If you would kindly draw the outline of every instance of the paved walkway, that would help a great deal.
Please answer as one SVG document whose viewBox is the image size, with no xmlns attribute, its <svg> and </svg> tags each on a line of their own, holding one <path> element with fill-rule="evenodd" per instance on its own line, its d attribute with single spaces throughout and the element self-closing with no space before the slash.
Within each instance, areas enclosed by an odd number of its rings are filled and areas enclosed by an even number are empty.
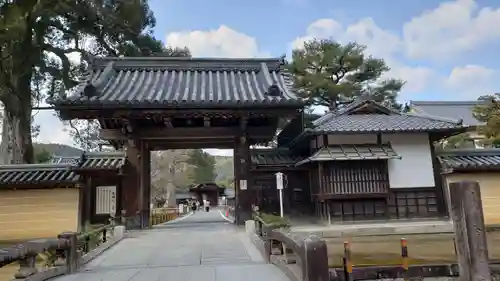
<svg viewBox="0 0 500 281">
<path fill-rule="evenodd" d="M 285 274 L 273 265 L 265 263 L 243 230 L 226 221 L 218 210 L 214 209 L 209 212 L 199 211 L 195 213 L 156 227 L 150 230 L 131 232 L 128 237 L 86 265 L 80 273 L 55 278 L 56 281 L 159 281 L 254 281 L 289 281 Z"/>
</svg>

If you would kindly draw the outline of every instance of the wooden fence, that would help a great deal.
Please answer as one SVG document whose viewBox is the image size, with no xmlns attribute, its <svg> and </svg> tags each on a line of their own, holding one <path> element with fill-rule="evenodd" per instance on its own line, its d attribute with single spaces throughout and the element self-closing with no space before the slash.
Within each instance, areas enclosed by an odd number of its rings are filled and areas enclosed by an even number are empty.
<svg viewBox="0 0 500 281">
<path fill-rule="evenodd" d="M 480 187 L 477 182 L 469 181 L 450 183 L 451 215 L 455 232 L 455 250 L 458 262 L 454 264 L 426 265 L 410 265 L 411 247 L 406 239 L 401 239 L 400 245 L 401 249 L 400 265 L 390 266 L 376 266 L 356 267 L 352 262 L 351 257 L 352 253 L 350 243 L 344 243 L 343 268 L 329 268 L 328 262 L 327 245 L 324 241 L 315 236 L 305 236 L 291 232 L 287 229 L 279 226 L 268 225 L 258 216 L 254 217 L 256 234 L 260 239 L 261 246 L 257 245 L 268 261 L 280 267 L 293 280 L 302 281 L 323 281 L 327 280 L 338 281 L 367 280 L 401 278 L 406 281 L 415 278 L 446 276 L 456 276 L 462 281 L 491 281 L 490 262 L 488 258 L 488 251 L 481 198 Z"/>
<path fill-rule="evenodd" d="M 276 225 L 267 224 L 263 219 L 258 216 L 254 216 L 256 234 L 261 240 L 260 251 L 267 258 L 269 262 L 274 264 L 284 271 L 287 276 L 292 280 L 297 281 L 324 281 L 329 280 L 329 276 L 328 261 L 326 243 L 318 237 L 314 235 L 303 236 L 303 235 L 290 232 L 287 228 Z"/>
<path fill-rule="evenodd" d="M 59 275 L 75 273 L 80 265 L 91 259 L 91 251 L 104 243 L 108 242 L 113 235 L 115 226 L 112 222 L 111 224 L 96 228 L 84 233 L 69 232 L 61 233 L 57 238 L 33 240 L 8 247 L 0 249 L 0 268 L 17 263 L 19 267 L 12 280 L 45 280 Z"/>
<path fill-rule="evenodd" d="M 179 212 L 178 208 L 156 208 L 151 210 L 150 217 L 150 225 L 152 226 L 167 222 L 172 220 L 178 217 L 179 216 Z"/>
</svg>

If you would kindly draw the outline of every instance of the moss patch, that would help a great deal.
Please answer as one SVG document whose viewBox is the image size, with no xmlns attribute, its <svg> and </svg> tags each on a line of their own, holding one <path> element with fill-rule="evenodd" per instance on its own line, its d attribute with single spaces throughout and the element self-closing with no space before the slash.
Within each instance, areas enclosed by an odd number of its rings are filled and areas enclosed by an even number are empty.
<svg viewBox="0 0 500 281">
<path fill-rule="evenodd" d="M 268 225 L 273 226 L 280 228 L 288 228 L 290 227 L 290 223 L 288 219 L 286 218 L 282 218 L 282 217 L 271 214 L 263 213 L 259 213 L 257 214 L 256 214 L 264 223 Z"/>
</svg>

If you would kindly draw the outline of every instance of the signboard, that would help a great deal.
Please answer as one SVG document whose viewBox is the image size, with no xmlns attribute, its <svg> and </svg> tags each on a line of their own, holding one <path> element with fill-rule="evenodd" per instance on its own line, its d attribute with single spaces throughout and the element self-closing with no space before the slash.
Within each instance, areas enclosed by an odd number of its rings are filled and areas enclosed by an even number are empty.
<svg viewBox="0 0 500 281">
<path fill-rule="evenodd" d="M 96 186 L 96 195 L 95 210 L 96 214 L 116 214 L 116 186 Z"/>
<path fill-rule="evenodd" d="M 275 174 L 276 176 L 276 186 L 278 190 L 282 190 L 283 188 L 283 173 L 279 172 Z"/>
<path fill-rule="evenodd" d="M 240 190 L 247 190 L 247 180 L 240 180 L 239 182 Z"/>
</svg>

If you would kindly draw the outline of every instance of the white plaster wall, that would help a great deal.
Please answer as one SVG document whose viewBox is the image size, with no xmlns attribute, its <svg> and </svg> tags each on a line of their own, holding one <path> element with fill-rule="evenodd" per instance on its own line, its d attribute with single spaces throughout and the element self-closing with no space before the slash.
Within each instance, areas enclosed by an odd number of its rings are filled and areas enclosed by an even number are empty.
<svg viewBox="0 0 500 281">
<path fill-rule="evenodd" d="M 389 142 L 396 153 L 401 156 L 401 159 L 392 159 L 388 160 L 389 177 L 390 187 L 393 188 L 430 187 L 434 187 L 435 185 L 430 146 L 427 132 L 420 134 L 392 134 L 382 135 L 382 142 L 385 143 Z"/>
</svg>

